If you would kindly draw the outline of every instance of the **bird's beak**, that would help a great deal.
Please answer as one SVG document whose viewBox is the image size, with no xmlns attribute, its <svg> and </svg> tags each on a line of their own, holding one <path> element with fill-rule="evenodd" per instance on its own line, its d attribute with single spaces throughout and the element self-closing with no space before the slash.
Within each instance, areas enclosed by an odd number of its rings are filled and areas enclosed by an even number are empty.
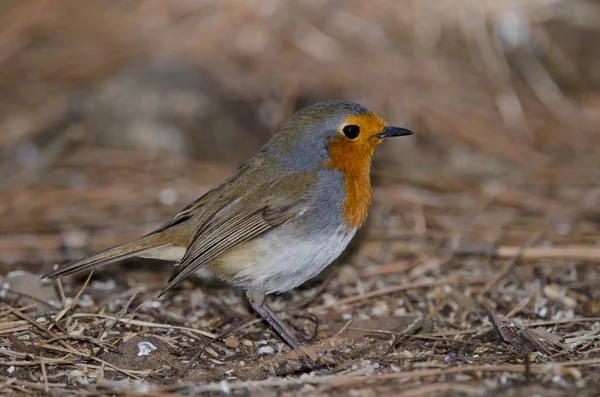
<svg viewBox="0 0 600 397">
<path fill-rule="evenodd" d="M 386 126 L 381 133 L 375 135 L 375 137 L 382 139 L 391 137 L 404 136 L 412 135 L 414 133 L 413 132 L 407 129 L 398 127 L 390 126 Z"/>
</svg>

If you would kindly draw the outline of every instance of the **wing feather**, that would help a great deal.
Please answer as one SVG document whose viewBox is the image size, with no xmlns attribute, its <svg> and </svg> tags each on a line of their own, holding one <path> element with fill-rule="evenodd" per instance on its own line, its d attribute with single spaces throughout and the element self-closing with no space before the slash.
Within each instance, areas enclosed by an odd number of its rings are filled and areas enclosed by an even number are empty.
<svg viewBox="0 0 600 397">
<path fill-rule="evenodd" d="M 272 183 L 267 186 L 259 187 L 255 190 L 263 192 L 262 206 L 250 205 L 247 200 L 235 199 L 226 202 L 214 215 L 207 219 L 197 232 L 180 263 L 172 274 L 166 286 L 161 293 L 163 294 L 192 273 L 237 246 L 267 233 L 300 215 L 306 210 L 310 194 L 307 188 L 308 183 L 303 179 L 292 181 L 288 180 L 278 183 Z M 295 183 L 304 183 L 299 185 L 288 194 L 281 196 L 282 185 L 288 186 Z"/>
</svg>

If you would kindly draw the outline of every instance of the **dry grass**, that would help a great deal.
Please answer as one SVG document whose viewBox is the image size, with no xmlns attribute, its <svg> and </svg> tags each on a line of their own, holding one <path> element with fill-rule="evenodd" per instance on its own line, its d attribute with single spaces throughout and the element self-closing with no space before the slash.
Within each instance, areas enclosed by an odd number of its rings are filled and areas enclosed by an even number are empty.
<svg viewBox="0 0 600 397">
<path fill-rule="evenodd" d="M 0 393 L 24 394 L 157 396 L 234 394 L 451 396 L 594 395 L 600 384 L 600 307 L 599 136 L 600 111 L 597 44 L 599 10 L 595 3 L 580 1 L 391 1 L 261 2 L 163 1 L 94 2 L 40 0 L 0 4 L 0 299 Z M 308 372 L 247 306 L 240 292 L 218 284 L 194 281 L 157 300 L 171 265 L 141 260 L 62 282 L 42 283 L 36 276 L 51 266 L 147 232 L 228 175 L 246 153 L 228 150 L 232 146 L 254 151 L 296 106 L 331 96 L 360 100 L 393 121 L 418 131 L 414 139 L 386 143 L 374 167 L 375 201 L 367 226 L 343 258 L 318 279 L 292 292 L 272 299 L 272 307 L 291 323 L 324 365 L 317 372 Z M 121 67 L 151 63 L 160 58 L 203 68 L 214 84 L 182 68 L 183 84 L 172 76 L 135 68 L 132 76 L 113 77 Z M 157 108 L 173 112 L 150 121 L 142 137 L 112 114 L 145 117 L 145 108 L 128 108 L 168 86 Z M 221 105 L 210 121 L 179 105 L 198 100 L 197 91 Z M 180 147 L 160 137 L 168 129 Z M 239 122 L 220 129 L 223 120 Z"/>
</svg>

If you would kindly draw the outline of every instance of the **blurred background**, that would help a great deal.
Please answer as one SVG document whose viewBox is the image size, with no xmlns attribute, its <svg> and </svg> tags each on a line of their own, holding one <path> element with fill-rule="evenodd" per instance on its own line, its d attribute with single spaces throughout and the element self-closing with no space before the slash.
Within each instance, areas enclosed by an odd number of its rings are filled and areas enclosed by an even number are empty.
<svg viewBox="0 0 600 397">
<path fill-rule="evenodd" d="M 534 233 L 543 244 L 596 243 L 600 224 L 600 159 L 599 155 L 600 123 L 600 2 L 572 0 L 491 0 L 257 1 L 147 0 L 143 1 L 3 0 L 0 6 L 0 273 L 16 269 L 39 270 L 148 232 L 223 179 L 268 140 L 297 108 L 325 99 L 348 99 L 367 105 L 391 123 L 415 130 L 414 138 L 388 141 L 379 151 L 374 170 L 375 204 L 366 233 L 375 248 L 363 248 L 366 258 L 382 262 L 423 248 L 423 243 L 524 245 Z M 395 236 L 397 242 L 383 250 L 381 236 Z"/>
</svg>

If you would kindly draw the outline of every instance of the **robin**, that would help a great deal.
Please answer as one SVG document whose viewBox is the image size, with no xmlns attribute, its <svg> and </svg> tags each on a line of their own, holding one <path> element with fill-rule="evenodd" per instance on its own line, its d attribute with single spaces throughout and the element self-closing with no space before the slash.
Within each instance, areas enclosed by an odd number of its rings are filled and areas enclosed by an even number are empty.
<svg viewBox="0 0 600 397">
<path fill-rule="evenodd" d="M 266 294 L 287 292 L 318 274 L 341 254 L 366 219 L 372 200 L 370 177 L 371 161 L 375 151 L 385 138 L 412 135 L 410 130 L 390 126 L 374 113 L 359 104 L 343 101 L 327 101 L 307 107 L 297 112 L 282 129 L 256 154 L 220 185 L 190 204 L 164 225 L 139 239 L 111 248 L 68 264 L 43 276 L 51 278 L 92 269 L 132 257 L 150 258 L 174 261 L 178 263 L 160 296 L 193 273 L 206 277 L 214 277 L 244 290 L 252 308 L 262 316 L 291 348 L 297 350 L 301 346 L 293 332 L 271 311 L 265 301 Z"/>
</svg>

